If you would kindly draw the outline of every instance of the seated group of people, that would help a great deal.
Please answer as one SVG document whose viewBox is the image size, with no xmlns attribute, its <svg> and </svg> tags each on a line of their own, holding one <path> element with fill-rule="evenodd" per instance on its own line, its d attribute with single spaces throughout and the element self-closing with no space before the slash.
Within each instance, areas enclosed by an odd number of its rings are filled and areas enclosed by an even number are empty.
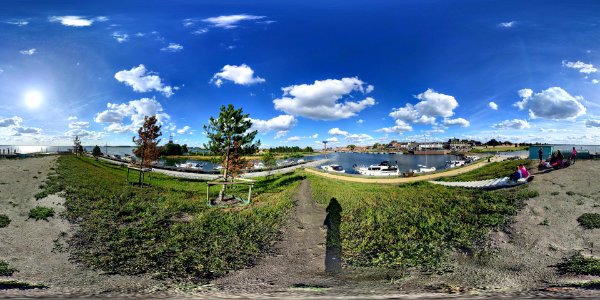
<svg viewBox="0 0 600 300">
<path fill-rule="evenodd" d="M 516 181 L 522 178 L 524 179 L 529 177 L 529 173 L 527 169 L 525 168 L 523 164 L 519 164 L 516 169 L 516 170 L 512 175 L 511 173 L 510 179 Z"/>
<path fill-rule="evenodd" d="M 572 162 L 569 160 L 565 160 L 564 156 L 563 155 L 560 151 L 561 150 L 558 150 L 554 153 L 553 153 L 548 161 L 541 162 L 541 166 L 548 168 L 560 168 L 569 166 Z M 573 154 L 572 156 L 573 162 L 576 154 Z"/>
</svg>

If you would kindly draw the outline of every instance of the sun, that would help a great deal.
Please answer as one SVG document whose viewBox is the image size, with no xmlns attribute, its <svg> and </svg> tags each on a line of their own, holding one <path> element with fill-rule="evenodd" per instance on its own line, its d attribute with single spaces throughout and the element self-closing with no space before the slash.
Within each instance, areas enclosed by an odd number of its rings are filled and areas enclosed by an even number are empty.
<svg viewBox="0 0 600 300">
<path fill-rule="evenodd" d="M 24 96 L 24 101 L 26 106 L 30 108 L 35 108 L 39 107 L 43 99 L 43 97 L 41 93 L 37 91 L 28 91 Z"/>
</svg>

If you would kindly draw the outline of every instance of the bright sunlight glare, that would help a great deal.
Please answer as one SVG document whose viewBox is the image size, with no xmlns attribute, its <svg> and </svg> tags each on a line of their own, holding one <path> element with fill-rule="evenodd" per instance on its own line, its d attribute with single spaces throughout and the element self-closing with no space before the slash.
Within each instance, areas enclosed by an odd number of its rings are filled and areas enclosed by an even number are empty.
<svg viewBox="0 0 600 300">
<path fill-rule="evenodd" d="M 25 103 L 28 108 L 38 108 L 41 103 L 43 98 L 42 94 L 37 91 L 30 91 L 25 94 L 24 99 Z"/>
</svg>

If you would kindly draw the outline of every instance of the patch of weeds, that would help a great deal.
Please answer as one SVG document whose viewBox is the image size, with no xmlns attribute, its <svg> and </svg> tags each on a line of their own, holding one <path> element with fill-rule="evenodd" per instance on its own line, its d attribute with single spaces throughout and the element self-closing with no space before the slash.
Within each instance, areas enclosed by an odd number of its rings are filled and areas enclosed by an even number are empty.
<svg viewBox="0 0 600 300">
<path fill-rule="evenodd" d="M 10 267 L 8 262 L 0 260 L 0 276 L 12 276 L 14 272 L 17 272 L 17 270 L 13 268 Z"/>
<path fill-rule="evenodd" d="M 549 250 L 555 252 L 559 250 L 557 246 L 550 244 L 548 247 Z"/>
<path fill-rule="evenodd" d="M 578 199 L 576 202 L 577 205 L 583 205 L 585 203 L 582 199 Z"/>
<path fill-rule="evenodd" d="M 13 205 L 11 206 L 15 207 L 19 205 L 13 202 L 14 201 L 9 201 L 8 204 Z"/>
<path fill-rule="evenodd" d="M 42 172 L 40 171 L 36 172 L 39 174 L 42 174 Z"/>
<path fill-rule="evenodd" d="M 33 176 L 33 179 L 38 179 L 38 176 Z"/>
<path fill-rule="evenodd" d="M 295 284 L 289 287 L 290 290 L 299 291 L 308 291 L 317 292 L 326 291 L 330 289 L 330 288 L 325 286 L 319 285 L 296 284 Z"/>
<path fill-rule="evenodd" d="M 600 228 L 600 214 L 596 213 L 586 213 L 582 215 L 577 219 L 577 220 L 581 226 L 587 229 L 593 229 Z"/>
<path fill-rule="evenodd" d="M 37 220 L 44 220 L 48 221 L 48 218 L 53 217 L 55 213 L 53 208 L 50 208 L 42 206 L 38 206 L 30 210 L 29 217 L 30 218 Z"/>
<path fill-rule="evenodd" d="M 600 289 L 600 280 L 590 280 L 592 281 L 588 281 L 573 283 L 568 285 L 568 286 L 581 288 L 590 289 Z"/>
<path fill-rule="evenodd" d="M 5 280 L 0 280 L 0 290 L 13 289 L 27 290 L 28 289 L 44 289 L 48 287 L 40 284 L 34 284 L 26 282 L 11 280 L 3 281 Z"/>
<path fill-rule="evenodd" d="M 596 276 L 600 275 L 600 259 L 592 257 L 585 257 L 579 253 L 568 258 L 563 259 L 563 261 L 556 266 L 559 272 L 563 273 L 570 273 L 582 275 L 592 275 Z"/>
<path fill-rule="evenodd" d="M 572 191 L 567 191 L 566 194 L 570 196 L 576 195 L 576 193 Z"/>
<path fill-rule="evenodd" d="M 550 210 L 551 209 L 547 206 L 544 206 L 545 211 L 546 210 Z"/>
<path fill-rule="evenodd" d="M 35 195 L 36 200 L 39 200 L 48 196 L 48 193 L 44 190 L 40 192 Z"/>
<path fill-rule="evenodd" d="M 551 192 L 551 195 L 555 196 L 560 194 L 558 193 L 560 192 L 554 191 L 556 192 Z"/>
<path fill-rule="evenodd" d="M 0 228 L 2 228 L 7 227 L 10 223 L 11 221 L 9 217 L 4 214 L 0 214 Z"/>
<path fill-rule="evenodd" d="M 540 223 L 538 224 L 544 226 L 548 226 L 550 225 L 548 220 L 547 218 L 545 219 Z"/>
<path fill-rule="evenodd" d="M 46 185 L 45 184 L 41 184 L 40 186 L 39 184 L 39 188 L 42 190 L 46 188 Z"/>
</svg>

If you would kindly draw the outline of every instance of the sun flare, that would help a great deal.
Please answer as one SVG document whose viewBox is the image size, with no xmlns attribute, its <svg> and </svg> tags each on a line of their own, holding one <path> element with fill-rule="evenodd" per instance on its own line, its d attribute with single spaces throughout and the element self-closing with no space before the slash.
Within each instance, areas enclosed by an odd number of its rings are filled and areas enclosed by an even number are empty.
<svg viewBox="0 0 600 300">
<path fill-rule="evenodd" d="M 43 97 L 41 93 L 37 91 L 29 91 L 24 95 L 24 99 L 25 105 L 29 108 L 35 108 L 39 107 L 43 99 Z"/>
</svg>

